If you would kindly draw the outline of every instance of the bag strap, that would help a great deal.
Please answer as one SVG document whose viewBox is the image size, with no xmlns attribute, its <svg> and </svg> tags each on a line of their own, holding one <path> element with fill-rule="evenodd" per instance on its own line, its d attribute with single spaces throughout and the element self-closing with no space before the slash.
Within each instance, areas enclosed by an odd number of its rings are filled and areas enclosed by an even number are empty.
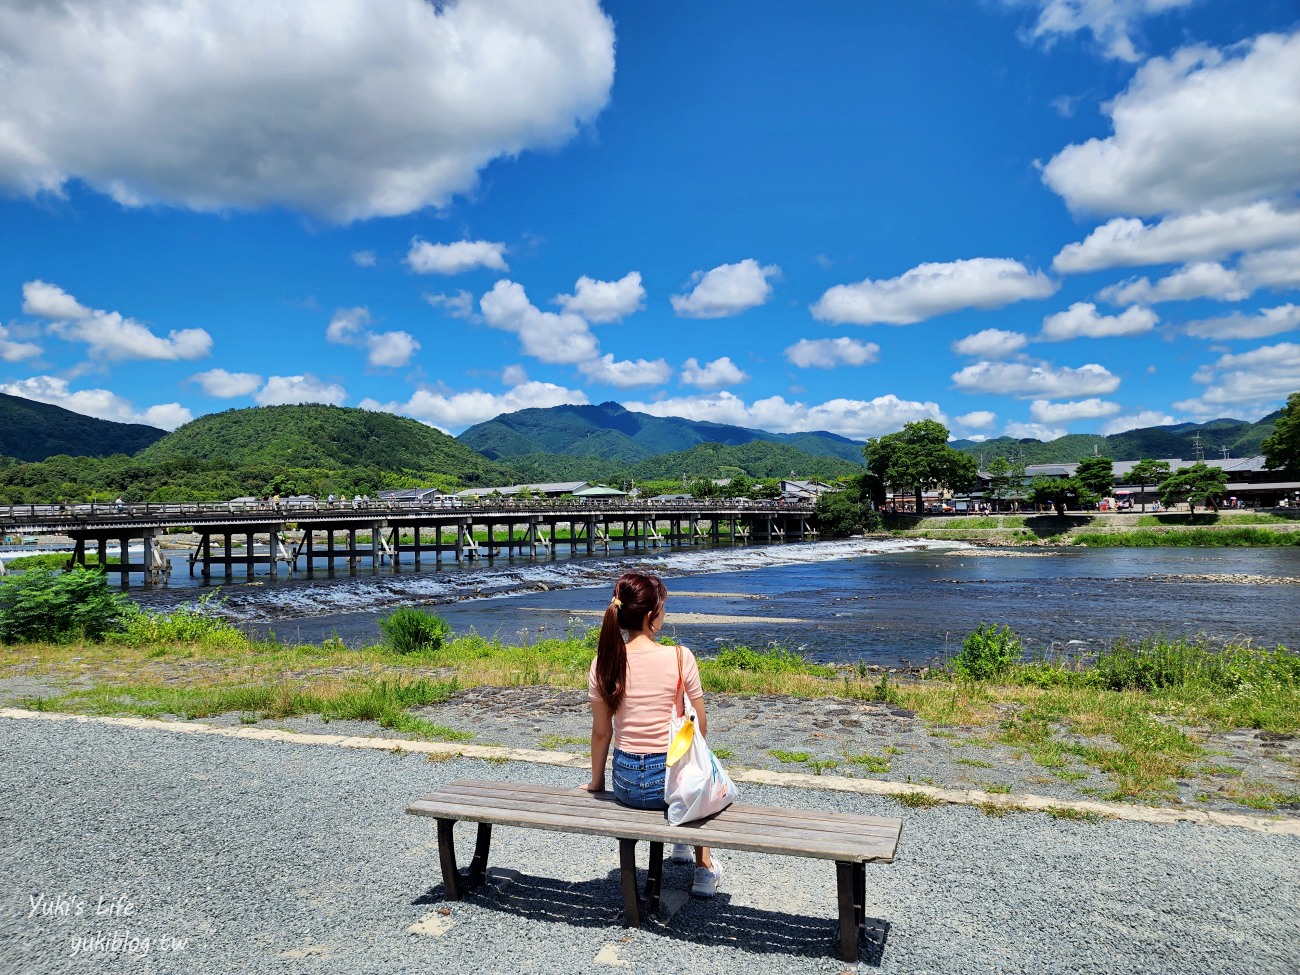
<svg viewBox="0 0 1300 975">
<path fill-rule="evenodd" d="M 682 671 L 682 645 L 676 645 L 676 653 L 678 677 L 673 702 L 673 712 L 675 716 L 678 712 L 685 716 L 685 704 Z"/>
</svg>

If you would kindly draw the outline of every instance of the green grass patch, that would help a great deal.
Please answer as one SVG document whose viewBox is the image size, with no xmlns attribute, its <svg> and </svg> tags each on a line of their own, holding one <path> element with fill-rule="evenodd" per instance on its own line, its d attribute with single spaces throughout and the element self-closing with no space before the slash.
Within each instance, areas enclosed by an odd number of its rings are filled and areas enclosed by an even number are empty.
<svg viewBox="0 0 1300 975">
<path fill-rule="evenodd" d="M 585 747 L 589 747 L 591 739 L 587 738 L 549 734 L 542 736 L 539 740 L 539 747 L 546 750 L 555 750 L 566 745 L 573 745 Z"/>
<path fill-rule="evenodd" d="M 793 751 L 778 749 L 771 749 L 768 753 L 783 763 L 802 763 L 809 762 L 813 757 L 812 753 L 805 751 Z"/>
<path fill-rule="evenodd" d="M 851 764 L 864 767 L 867 771 L 875 773 L 888 773 L 891 764 L 888 758 L 875 756 L 867 753 L 859 754 L 845 754 L 844 759 Z"/>
<path fill-rule="evenodd" d="M 1099 823 L 1111 818 L 1113 818 L 1094 811 L 1082 810 L 1072 807 L 1052 806 L 1044 810 L 1047 815 L 1055 819 L 1092 823 Z"/>
<path fill-rule="evenodd" d="M 1108 533 L 1078 533 L 1069 540 L 1074 544 L 1095 548 L 1122 547 L 1260 547 L 1300 545 L 1300 532 L 1275 531 L 1259 527 L 1238 527 L 1204 528 L 1190 527 L 1182 530 L 1163 532 L 1146 529 Z"/>
<path fill-rule="evenodd" d="M 891 796 L 894 800 L 909 808 L 918 809 L 932 808 L 941 804 L 941 800 L 928 794 L 915 791 L 896 793 Z"/>
</svg>

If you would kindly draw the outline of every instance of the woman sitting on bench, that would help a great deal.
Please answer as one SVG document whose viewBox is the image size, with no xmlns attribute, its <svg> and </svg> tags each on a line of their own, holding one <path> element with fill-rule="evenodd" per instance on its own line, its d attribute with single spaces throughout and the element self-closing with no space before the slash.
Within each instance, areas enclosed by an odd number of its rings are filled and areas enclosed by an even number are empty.
<svg viewBox="0 0 1300 975">
<path fill-rule="evenodd" d="M 587 791 L 605 792 L 605 767 L 611 740 L 614 745 L 613 768 L 613 792 L 618 803 L 640 809 L 668 809 L 664 797 L 669 724 L 679 679 L 677 649 L 656 642 L 665 615 L 666 589 L 659 577 L 630 571 L 619 578 L 603 618 L 597 653 L 589 673 L 589 696 L 593 717 L 591 741 L 592 775 Z M 715 895 L 722 871 L 707 847 L 695 847 L 692 896 L 708 898 Z M 707 721 L 697 664 L 689 649 L 681 648 L 681 681 L 698 717 L 700 734 L 707 735 Z M 691 863 L 691 849 L 680 844 L 673 847 L 672 862 Z"/>
</svg>

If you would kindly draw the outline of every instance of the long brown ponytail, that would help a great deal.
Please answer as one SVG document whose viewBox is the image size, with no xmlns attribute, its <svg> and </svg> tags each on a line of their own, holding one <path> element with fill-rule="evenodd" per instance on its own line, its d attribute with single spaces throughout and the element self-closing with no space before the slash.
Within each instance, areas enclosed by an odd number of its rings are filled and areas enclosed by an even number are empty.
<svg viewBox="0 0 1300 975">
<path fill-rule="evenodd" d="M 612 598 L 604 613 L 599 637 L 596 661 L 596 681 L 599 692 L 612 713 L 617 712 L 626 692 L 627 652 L 622 631 L 641 631 L 646 619 L 656 616 L 665 603 L 667 592 L 661 580 L 656 576 L 629 571 L 619 578 L 615 585 Z"/>
</svg>

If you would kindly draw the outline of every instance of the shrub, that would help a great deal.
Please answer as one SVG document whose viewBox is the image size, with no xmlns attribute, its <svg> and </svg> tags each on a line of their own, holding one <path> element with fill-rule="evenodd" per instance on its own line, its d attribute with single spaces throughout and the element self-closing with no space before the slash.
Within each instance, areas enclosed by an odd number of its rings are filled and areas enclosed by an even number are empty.
<svg viewBox="0 0 1300 975">
<path fill-rule="evenodd" d="M 774 645 L 759 651 L 745 646 L 726 646 L 721 649 L 716 658 L 716 664 L 722 667 L 752 672 L 770 674 L 789 674 L 800 673 L 823 674 L 831 672 L 829 668 L 810 663 L 798 654 Z"/>
<path fill-rule="evenodd" d="M 0 640 L 6 643 L 23 642 L 62 642 L 80 638 L 97 641 L 119 627 L 119 621 L 126 609 L 125 599 L 109 591 L 104 575 L 100 572 L 77 569 L 68 573 L 46 570 L 34 570 L 0 581 Z"/>
<path fill-rule="evenodd" d="M 1166 688 L 1201 686 L 1221 690 L 1234 691 L 1247 686 L 1284 685 L 1300 685 L 1300 656 L 1283 648 L 1268 650 L 1245 646 L 1212 646 L 1203 641 L 1171 640 L 1159 636 L 1132 642 L 1121 639 L 1099 654 L 1092 676 L 1108 689 L 1153 691 Z"/>
<path fill-rule="evenodd" d="M 379 620 L 379 625 L 385 636 L 386 645 L 395 652 L 405 654 L 440 651 L 452 633 L 451 626 L 442 618 L 424 611 L 410 608 L 399 608 L 388 616 Z"/>
<path fill-rule="evenodd" d="M 210 593 L 200 599 L 197 605 L 184 605 L 163 613 L 148 611 L 133 604 L 125 605 L 120 620 L 121 642 L 134 646 L 169 643 L 197 643 L 216 646 L 237 647 L 248 643 L 245 635 L 228 620 L 207 609 L 216 593 Z"/>
<path fill-rule="evenodd" d="M 973 680 L 983 680 L 997 677 L 1022 658 L 1023 650 L 1018 638 L 1008 626 L 999 627 L 993 624 L 981 622 L 979 626 L 967 636 L 959 653 L 952 658 L 951 665 L 957 676 Z"/>
</svg>

